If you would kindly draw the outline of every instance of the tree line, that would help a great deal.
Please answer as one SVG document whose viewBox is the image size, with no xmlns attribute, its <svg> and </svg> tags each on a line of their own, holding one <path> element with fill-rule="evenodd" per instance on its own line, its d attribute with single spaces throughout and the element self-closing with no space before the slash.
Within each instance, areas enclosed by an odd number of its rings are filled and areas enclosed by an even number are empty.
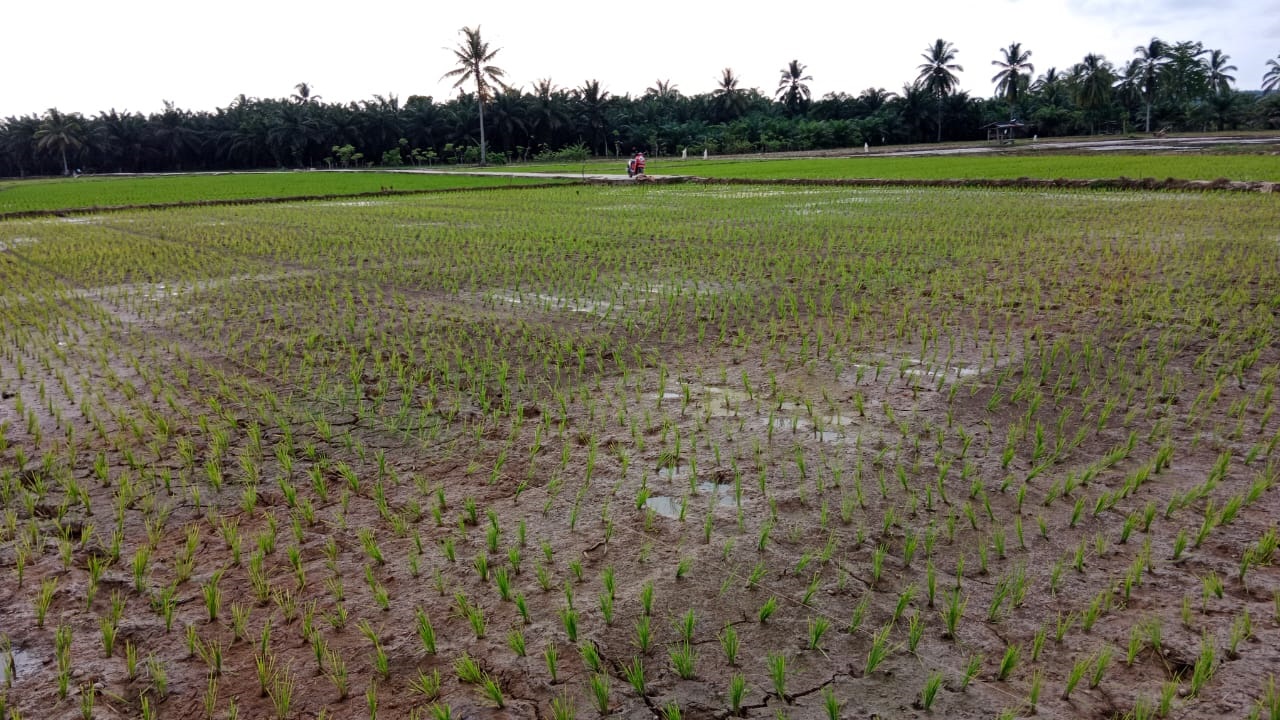
<svg viewBox="0 0 1280 720">
<path fill-rule="evenodd" d="M 959 49 L 941 38 L 926 47 L 916 77 L 896 90 L 869 88 L 855 95 L 839 91 L 813 99 L 807 65 L 792 59 L 781 69 L 778 88 L 771 94 L 742 86 L 732 68 L 724 68 L 714 91 L 686 96 L 673 82 L 658 80 L 638 96 L 610 94 L 596 78 L 568 88 L 542 78 L 529 90 L 505 85 L 503 70 L 477 28 L 462 28 L 463 40 L 454 51 L 458 65 L 444 75 L 456 79 L 459 96 L 443 101 L 417 94 L 402 102 L 394 95 L 347 103 L 326 103 L 309 83 L 299 83 L 287 98 L 236 97 L 228 106 L 209 111 L 187 111 L 165 101 L 163 111 L 146 114 L 112 109 L 89 116 L 55 110 L 0 119 L 0 176 L 69 174 L 81 170 L 93 172 L 193 171 L 270 168 L 394 166 L 523 161 L 541 158 L 620 155 L 637 148 L 656 155 L 745 153 L 983 139 L 990 123 L 1017 118 L 1026 133 L 1046 137 L 1081 134 L 1280 129 L 1280 56 L 1266 62 L 1260 91 L 1238 91 L 1230 56 L 1195 41 L 1166 42 L 1155 37 L 1118 64 L 1092 52 L 1070 68 L 1048 67 L 1037 75 L 1031 51 L 1014 42 L 996 54 L 992 96 L 983 98 L 958 90 Z"/>
</svg>

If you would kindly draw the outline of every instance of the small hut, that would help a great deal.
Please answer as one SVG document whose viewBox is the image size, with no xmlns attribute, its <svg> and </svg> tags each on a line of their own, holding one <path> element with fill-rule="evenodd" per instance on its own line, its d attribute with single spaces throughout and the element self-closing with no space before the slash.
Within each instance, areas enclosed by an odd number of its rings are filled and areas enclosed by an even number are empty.
<svg viewBox="0 0 1280 720">
<path fill-rule="evenodd" d="M 1007 121 L 994 122 L 983 127 L 987 132 L 987 137 L 988 141 L 994 144 L 1007 145 L 1014 143 L 1017 132 L 1025 129 L 1025 125 L 1016 119 L 1012 119 Z"/>
</svg>

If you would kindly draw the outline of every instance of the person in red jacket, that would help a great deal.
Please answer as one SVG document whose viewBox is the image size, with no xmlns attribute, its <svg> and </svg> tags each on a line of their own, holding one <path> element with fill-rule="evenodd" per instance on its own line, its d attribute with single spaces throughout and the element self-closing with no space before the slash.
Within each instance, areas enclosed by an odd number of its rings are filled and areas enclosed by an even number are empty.
<svg viewBox="0 0 1280 720">
<path fill-rule="evenodd" d="M 634 166 L 634 175 L 644 175 L 645 171 L 645 158 L 642 152 L 637 152 L 633 160 Z"/>
</svg>

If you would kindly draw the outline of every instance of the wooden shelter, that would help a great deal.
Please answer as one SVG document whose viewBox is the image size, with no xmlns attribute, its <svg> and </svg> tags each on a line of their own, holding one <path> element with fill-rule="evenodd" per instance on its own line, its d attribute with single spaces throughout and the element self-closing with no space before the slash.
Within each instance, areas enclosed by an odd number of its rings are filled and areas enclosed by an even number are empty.
<svg viewBox="0 0 1280 720">
<path fill-rule="evenodd" d="M 1002 121 L 991 123 L 983 127 L 987 132 L 987 138 L 989 142 L 1004 145 L 1013 144 L 1018 131 L 1025 129 L 1025 125 L 1016 119 L 1012 119 L 1007 121 Z"/>
</svg>

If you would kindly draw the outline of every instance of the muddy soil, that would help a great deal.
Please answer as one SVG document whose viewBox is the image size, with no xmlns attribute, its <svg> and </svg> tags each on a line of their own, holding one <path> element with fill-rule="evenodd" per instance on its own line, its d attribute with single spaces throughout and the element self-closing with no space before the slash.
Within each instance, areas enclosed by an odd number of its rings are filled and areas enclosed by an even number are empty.
<svg viewBox="0 0 1280 720">
<path fill-rule="evenodd" d="M 574 717 L 693 717 L 987 717 L 1115 718 L 1168 697 L 1173 717 L 1246 717 L 1280 662 L 1280 570 L 1264 559 L 1240 571 L 1245 552 L 1276 527 L 1274 407 L 1255 400 L 1280 358 L 1274 345 L 1219 386 L 1201 366 L 1206 345 L 1180 348 L 1159 372 L 1185 381 L 1159 396 L 1104 397 L 1090 381 L 1125 363 L 1139 377 L 1148 337 L 1093 337 L 1095 358 L 1069 361 L 1048 349 L 1082 353 L 1080 328 L 1056 328 L 1050 309 L 999 332 L 953 320 L 958 347 L 880 338 L 853 365 L 806 350 L 808 337 L 793 327 L 784 353 L 668 335 L 645 349 L 645 362 L 595 357 L 567 377 L 532 363 L 515 371 L 547 376 L 484 408 L 468 393 L 414 396 L 413 422 L 375 410 L 380 383 L 371 369 L 347 383 L 348 338 L 333 327 L 316 340 L 331 362 L 284 377 L 246 353 L 222 353 L 194 320 L 74 287 L 61 324 L 15 330 L 0 359 L 0 425 L 5 425 L 0 604 L 5 705 L 26 717 L 447 717 Z M 384 321 L 447 304 L 449 316 L 495 329 L 518 320 L 567 338 L 601 331 L 598 310 L 563 297 L 532 303 L 400 288 L 361 316 Z M 154 299 L 198 316 L 217 312 L 230 284 Z M 1024 379 L 1045 367 L 1047 408 L 1008 403 Z M 275 282 L 317 270 L 281 264 L 235 282 Z M 1192 678 L 1208 647 L 1212 674 L 1194 695 Z M 220 330 L 250 337 L 255 323 L 243 319 Z M 945 624 L 949 601 L 963 609 L 954 633 Z M 1068 677 L 1079 663 L 1087 669 L 1069 694 Z"/>
</svg>

